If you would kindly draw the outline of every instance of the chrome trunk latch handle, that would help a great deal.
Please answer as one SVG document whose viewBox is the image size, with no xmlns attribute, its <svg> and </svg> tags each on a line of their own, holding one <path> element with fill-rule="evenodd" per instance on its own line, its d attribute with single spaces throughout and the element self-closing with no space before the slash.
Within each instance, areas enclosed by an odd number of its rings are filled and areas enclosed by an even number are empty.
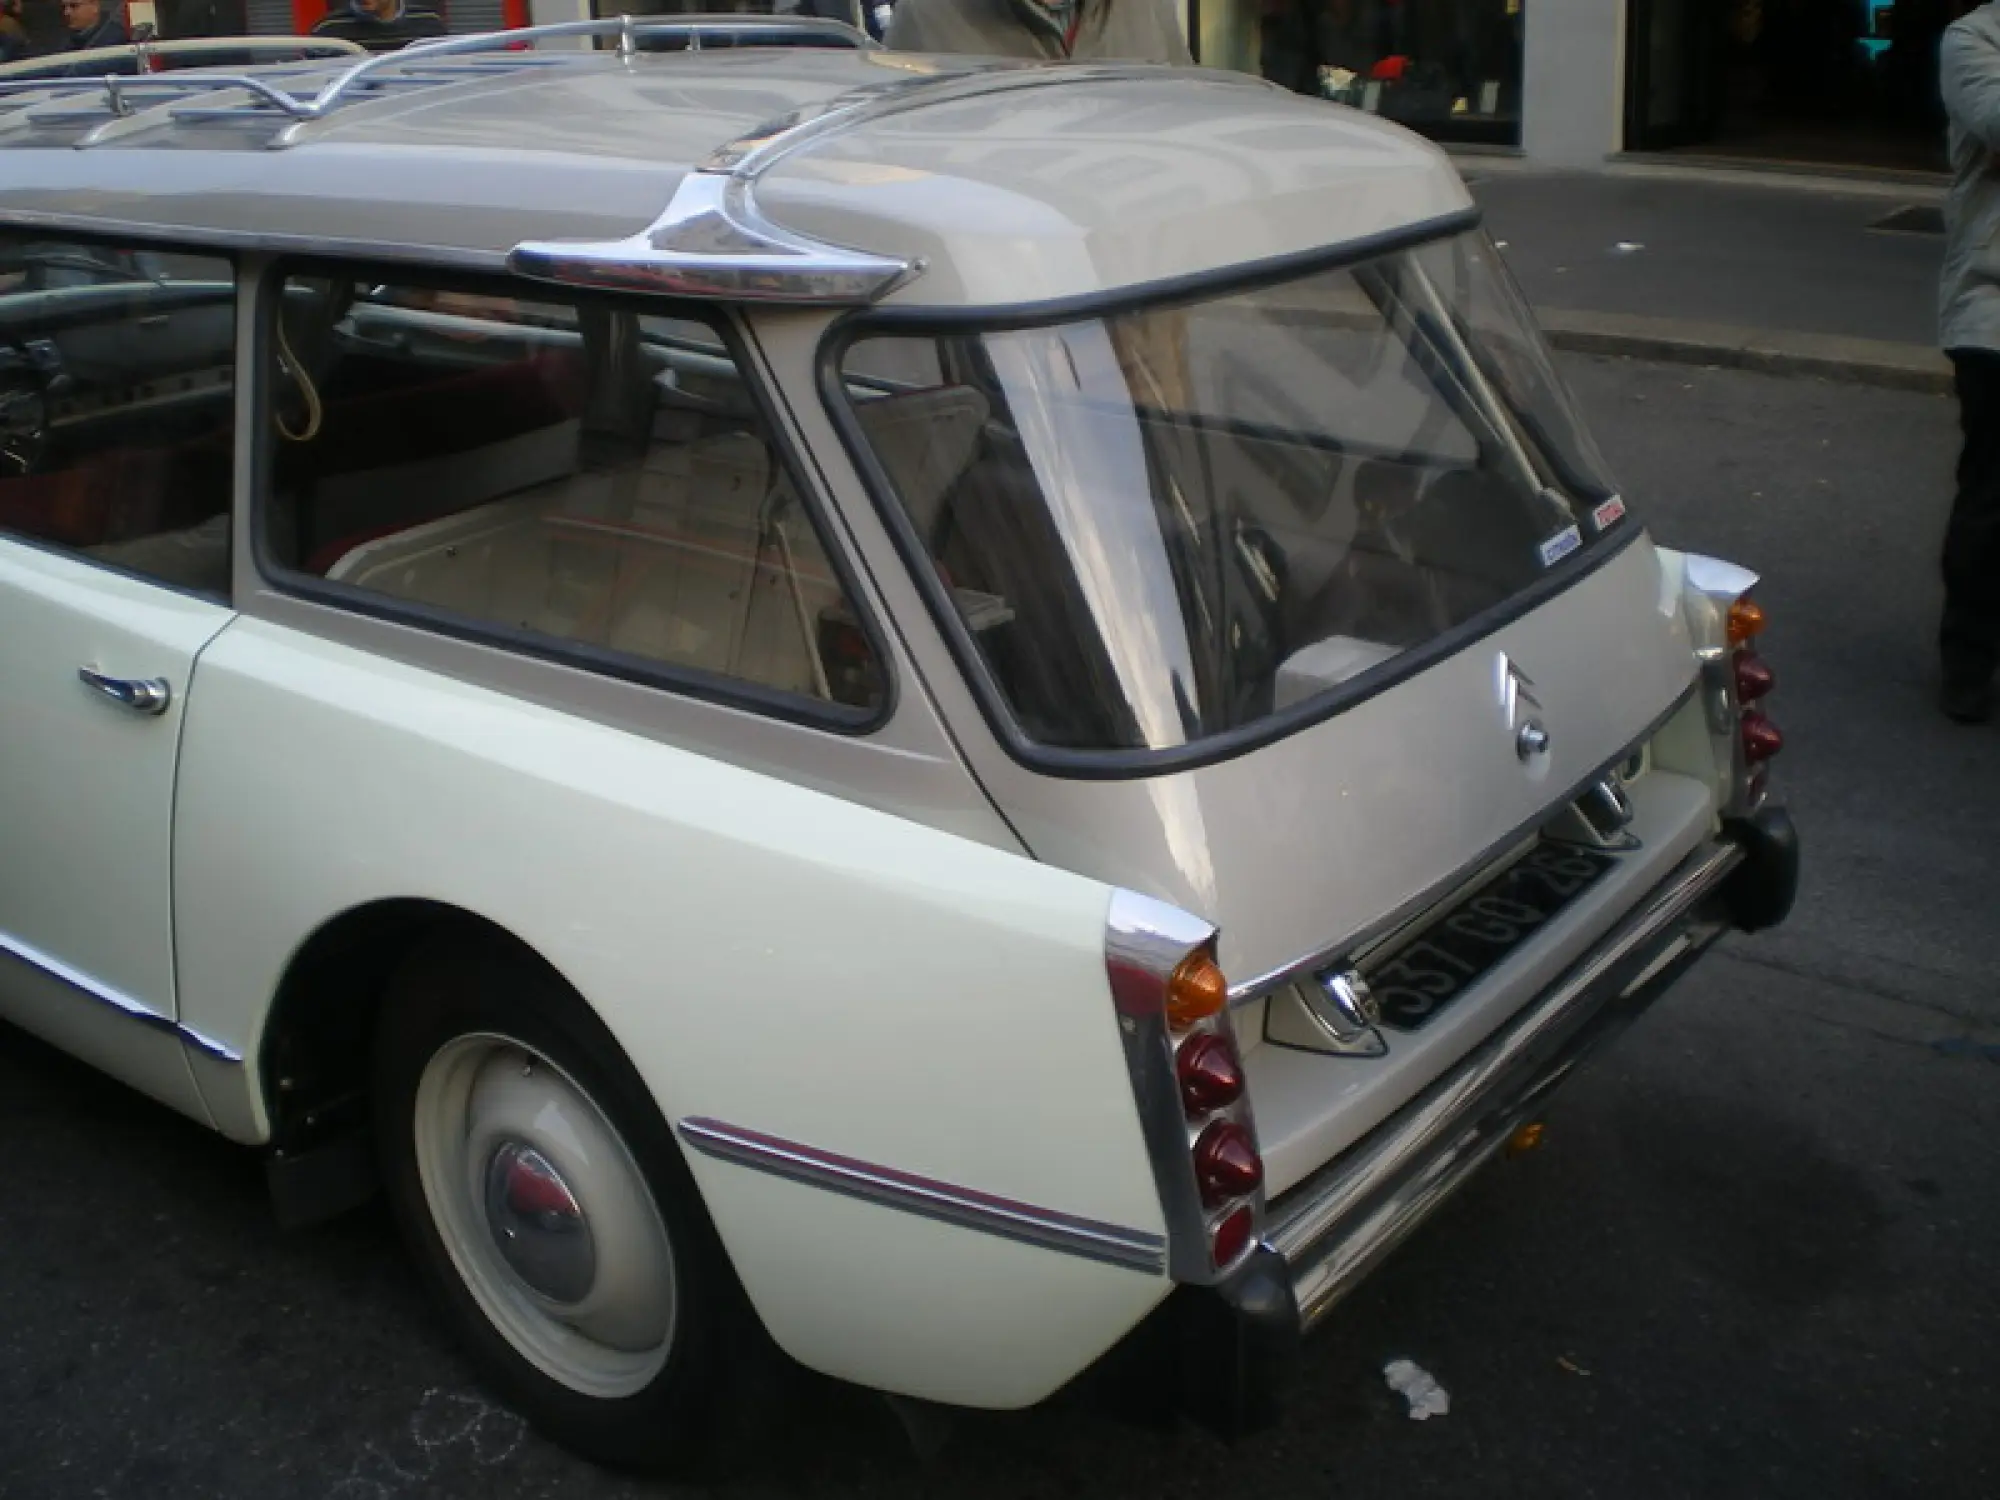
<svg viewBox="0 0 2000 1500">
<path fill-rule="evenodd" d="M 172 699 L 171 685 L 163 678 L 139 679 L 123 679 L 105 675 L 88 666 L 78 668 L 78 677 L 87 686 L 125 707 L 146 715 L 164 714 Z"/>
</svg>

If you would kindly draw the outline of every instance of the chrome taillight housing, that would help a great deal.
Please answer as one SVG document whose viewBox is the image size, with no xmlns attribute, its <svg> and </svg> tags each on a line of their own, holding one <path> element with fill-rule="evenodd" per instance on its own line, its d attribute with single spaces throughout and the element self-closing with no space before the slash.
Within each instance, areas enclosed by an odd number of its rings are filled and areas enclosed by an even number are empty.
<svg viewBox="0 0 2000 1500">
<path fill-rule="evenodd" d="M 1690 554 L 1686 559 L 1686 617 L 1702 667 L 1702 690 L 1717 762 L 1727 775 L 1723 810 L 1726 816 L 1741 816 L 1755 810 L 1768 795 L 1768 763 L 1783 747 L 1785 738 L 1767 711 L 1767 701 L 1776 686 L 1775 674 L 1758 653 L 1757 644 L 1768 621 L 1764 610 L 1751 595 L 1759 579 L 1747 569 L 1713 558 Z"/>
<path fill-rule="evenodd" d="M 1182 910 L 1134 893 L 1115 892 L 1107 924 L 1106 963 L 1132 1084 L 1168 1229 L 1170 1275 L 1183 1282 L 1210 1283 L 1225 1277 L 1247 1258 L 1262 1234 L 1264 1170 L 1251 1113 L 1246 1071 L 1229 1021 L 1228 984 L 1215 959 L 1216 929 Z"/>
</svg>

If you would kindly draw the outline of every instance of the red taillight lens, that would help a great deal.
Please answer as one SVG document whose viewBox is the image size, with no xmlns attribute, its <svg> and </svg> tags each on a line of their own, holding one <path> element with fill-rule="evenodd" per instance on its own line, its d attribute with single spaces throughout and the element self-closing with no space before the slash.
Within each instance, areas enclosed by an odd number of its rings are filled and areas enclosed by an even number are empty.
<svg viewBox="0 0 2000 1500">
<path fill-rule="evenodd" d="M 1192 1155 L 1197 1179 L 1204 1201 L 1212 1205 L 1255 1192 L 1263 1181 L 1263 1168 L 1253 1140 L 1245 1128 L 1233 1120 L 1217 1120 L 1204 1130 L 1194 1145 Z"/>
<path fill-rule="evenodd" d="M 1740 735 L 1746 761 L 1753 765 L 1768 760 L 1783 748 L 1784 741 L 1782 733 L 1768 717 L 1755 709 L 1743 713 L 1740 722 Z"/>
<path fill-rule="evenodd" d="M 1254 1217 L 1251 1209 L 1246 1205 L 1233 1211 L 1218 1223 L 1212 1232 L 1211 1248 L 1214 1264 L 1218 1270 L 1226 1269 L 1242 1256 L 1249 1247 L 1254 1227 Z"/>
<path fill-rule="evenodd" d="M 1192 1039 L 1182 1046 L 1176 1059 L 1176 1069 L 1183 1106 L 1190 1118 L 1198 1118 L 1235 1102 L 1243 1093 L 1245 1081 L 1241 1065 L 1230 1042 L 1220 1035 L 1202 1035 Z"/>
<path fill-rule="evenodd" d="M 1748 651 L 1739 651 L 1734 658 L 1734 676 L 1738 701 L 1745 704 L 1754 702 L 1768 695 L 1776 687 L 1773 671 L 1761 658 Z"/>
</svg>

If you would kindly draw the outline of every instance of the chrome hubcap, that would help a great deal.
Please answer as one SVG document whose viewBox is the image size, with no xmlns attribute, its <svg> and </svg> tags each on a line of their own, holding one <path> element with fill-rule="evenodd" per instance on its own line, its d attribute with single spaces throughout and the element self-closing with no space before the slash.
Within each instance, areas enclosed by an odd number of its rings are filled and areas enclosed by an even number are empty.
<svg viewBox="0 0 2000 1500">
<path fill-rule="evenodd" d="M 562 1384 L 589 1395 L 613 1400 L 642 1390 L 666 1364 L 677 1319 L 677 1281 L 672 1246 L 644 1175 L 608 1119 L 576 1082 L 546 1058 L 509 1037 L 470 1034 L 450 1041 L 430 1060 L 418 1085 L 412 1124 L 418 1170 L 433 1221 L 457 1272 L 489 1321 L 522 1356 Z"/>
<path fill-rule="evenodd" d="M 540 1152 L 518 1141 L 507 1141 L 492 1154 L 487 1168 L 484 1209 L 492 1240 L 511 1269 L 532 1290 L 561 1305 L 583 1301 L 596 1279 L 596 1254 L 588 1220 L 560 1174 Z"/>
</svg>

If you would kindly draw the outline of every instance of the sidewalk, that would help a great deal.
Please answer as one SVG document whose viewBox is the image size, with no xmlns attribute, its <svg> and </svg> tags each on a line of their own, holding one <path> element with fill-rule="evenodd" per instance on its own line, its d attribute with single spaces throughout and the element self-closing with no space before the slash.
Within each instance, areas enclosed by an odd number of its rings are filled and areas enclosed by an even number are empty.
<svg viewBox="0 0 2000 1500">
<path fill-rule="evenodd" d="M 1936 286 L 1942 250 L 1941 190 L 1933 185 L 1615 165 L 1600 173 L 1551 174 L 1531 171 L 1503 158 L 1466 155 L 1456 159 L 1540 318 L 1558 347 L 1586 352 L 1794 373 L 1923 391 L 1950 391 L 1950 365 L 1936 349 Z"/>
</svg>

